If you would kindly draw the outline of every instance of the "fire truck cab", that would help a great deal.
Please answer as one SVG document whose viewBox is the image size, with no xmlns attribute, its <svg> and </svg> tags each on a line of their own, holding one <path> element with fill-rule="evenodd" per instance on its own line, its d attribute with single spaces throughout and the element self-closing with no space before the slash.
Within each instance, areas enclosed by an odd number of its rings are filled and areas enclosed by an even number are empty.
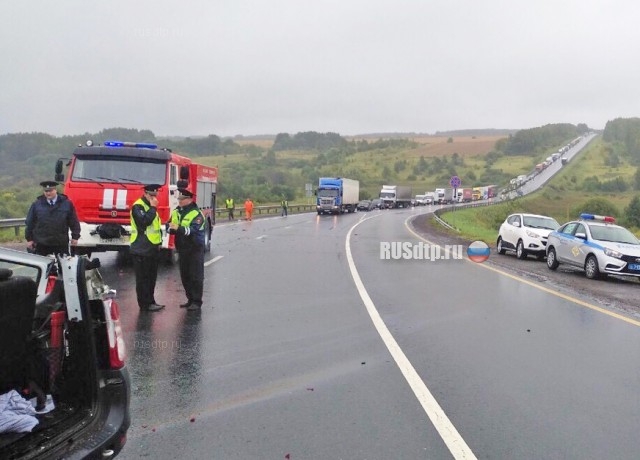
<svg viewBox="0 0 640 460">
<path fill-rule="evenodd" d="M 81 226 L 81 234 L 75 254 L 89 254 L 93 252 L 116 251 L 128 253 L 131 227 L 130 222 L 131 207 L 143 194 L 143 187 L 148 184 L 160 184 L 157 211 L 163 224 L 170 222 L 170 212 L 178 206 L 178 188 L 188 188 L 195 196 L 195 200 L 206 218 L 206 251 L 210 252 L 213 227 L 215 223 L 216 196 L 218 168 L 194 163 L 191 159 L 174 153 L 168 149 L 159 149 L 156 144 L 108 141 L 101 145 L 94 145 L 90 142 L 75 149 L 72 158 L 67 164 L 69 168 L 66 180 L 63 171 L 64 159 L 57 160 L 55 180 L 64 183 L 64 194 L 73 201 Z M 174 236 L 167 233 L 167 226 L 163 225 L 162 248 L 171 262 L 175 260 Z"/>
</svg>

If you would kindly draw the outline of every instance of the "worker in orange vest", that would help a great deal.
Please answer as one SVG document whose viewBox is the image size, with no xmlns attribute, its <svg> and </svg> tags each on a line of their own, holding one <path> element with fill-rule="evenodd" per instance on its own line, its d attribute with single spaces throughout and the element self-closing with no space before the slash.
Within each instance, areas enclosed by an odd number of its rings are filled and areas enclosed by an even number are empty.
<svg viewBox="0 0 640 460">
<path fill-rule="evenodd" d="M 254 205 L 250 198 L 247 198 L 244 204 L 245 213 L 246 215 L 246 219 L 250 221 L 252 220 L 252 216 Z"/>
</svg>

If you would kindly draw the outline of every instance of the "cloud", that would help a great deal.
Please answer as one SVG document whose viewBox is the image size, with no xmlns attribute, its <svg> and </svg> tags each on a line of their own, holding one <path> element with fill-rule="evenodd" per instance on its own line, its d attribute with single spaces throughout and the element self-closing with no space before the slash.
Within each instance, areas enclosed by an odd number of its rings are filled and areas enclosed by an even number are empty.
<svg viewBox="0 0 640 460">
<path fill-rule="evenodd" d="M 160 135 L 243 135 L 314 130 L 349 134 L 397 131 L 434 132 L 438 130 L 474 128 L 527 128 L 556 122 L 583 123 L 602 129 L 607 120 L 622 116 L 637 116 L 633 95 L 640 74 L 634 50 L 640 34 L 634 22 L 640 7 L 632 1 L 499 1 L 325 1 L 192 1 L 185 4 L 169 0 L 127 2 L 120 0 L 99 4 L 75 0 L 58 3 L 3 3 L 0 12 L 8 20 L 0 33 L 0 48 L 6 64 L 0 67 L 1 105 L 0 132 L 40 131 L 58 135 L 91 132 L 114 126 L 149 129 Z"/>
</svg>

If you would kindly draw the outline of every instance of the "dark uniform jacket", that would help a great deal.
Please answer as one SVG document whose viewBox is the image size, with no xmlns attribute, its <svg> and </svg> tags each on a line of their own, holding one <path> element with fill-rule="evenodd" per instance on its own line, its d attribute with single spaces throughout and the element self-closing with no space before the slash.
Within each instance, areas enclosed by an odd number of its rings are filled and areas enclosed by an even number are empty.
<svg viewBox="0 0 640 460">
<path fill-rule="evenodd" d="M 74 205 L 64 194 L 58 194 L 54 206 L 50 206 L 48 202 L 44 196 L 40 196 L 31 206 L 28 212 L 26 220 L 25 237 L 27 241 L 34 241 L 38 244 L 49 246 L 67 246 L 69 243 L 69 230 L 71 230 L 71 238 L 76 240 L 80 238 L 80 225 Z"/>
<path fill-rule="evenodd" d="M 131 215 L 138 230 L 138 235 L 136 239 L 130 246 L 130 253 L 135 255 L 144 256 L 151 256 L 158 252 L 159 248 L 159 244 L 152 244 L 145 233 L 146 228 L 152 225 L 157 215 L 157 210 L 155 207 L 151 207 L 149 202 L 144 195 L 141 199 L 149 208 L 148 212 L 141 204 L 135 204 L 132 206 Z"/>
<path fill-rule="evenodd" d="M 193 202 L 186 206 L 177 208 L 174 212 L 178 214 L 180 226 L 177 230 L 172 230 L 171 233 L 175 235 L 175 246 L 179 253 L 185 253 L 193 251 L 203 251 L 205 243 L 205 232 L 204 217 L 202 213 L 195 202 Z M 197 216 L 191 220 L 189 227 L 182 226 L 182 222 L 184 217 L 194 210 L 198 212 Z"/>
</svg>

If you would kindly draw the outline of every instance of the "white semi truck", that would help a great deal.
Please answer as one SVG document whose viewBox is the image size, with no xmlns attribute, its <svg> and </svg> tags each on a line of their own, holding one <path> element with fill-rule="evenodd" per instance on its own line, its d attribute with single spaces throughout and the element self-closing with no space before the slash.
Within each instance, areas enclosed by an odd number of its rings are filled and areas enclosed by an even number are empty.
<svg viewBox="0 0 640 460">
<path fill-rule="evenodd" d="M 385 203 L 385 207 L 390 208 L 407 208 L 411 206 L 411 201 L 413 197 L 412 192 L 412 188 L 408 186 L 396 185 L 383 185 L 380 194 L 380 198 Z"/>
</svg>

